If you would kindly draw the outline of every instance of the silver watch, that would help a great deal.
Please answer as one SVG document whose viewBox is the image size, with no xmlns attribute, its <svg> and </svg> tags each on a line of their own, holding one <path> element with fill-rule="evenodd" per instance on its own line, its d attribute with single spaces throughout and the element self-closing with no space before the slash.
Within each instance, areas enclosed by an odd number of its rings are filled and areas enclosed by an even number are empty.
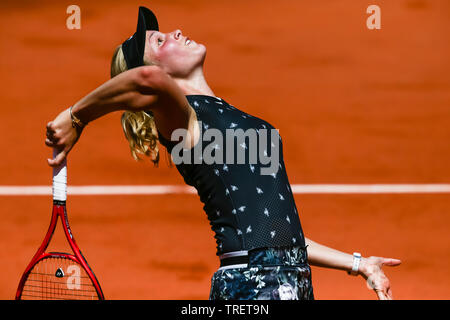
<svg viewBox="0 0 450 320">
<path fill-rule="evenodd" d="M 356 276 L 358 275 L 359 267 L 361 260 L 362 257 L 360 253 L 356 252 L 354 252 L 353 255 L 353 261 L 352 270 L 347 273 L 350 275 Z"/>
</svg>

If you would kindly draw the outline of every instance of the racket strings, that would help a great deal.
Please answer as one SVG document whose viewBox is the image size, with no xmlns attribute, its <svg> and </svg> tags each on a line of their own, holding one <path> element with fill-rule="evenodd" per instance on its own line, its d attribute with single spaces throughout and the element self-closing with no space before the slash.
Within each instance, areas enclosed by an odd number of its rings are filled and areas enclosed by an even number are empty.
<svg viewBox="0 0 450 320">
<path fill-rule="evenodd" d="M 90 278 L 81 265 L 73 260 L 63 257 L 49 257 L 38 262 L 30 272 L 24 284 L 22 295 L 22 299 L 53 300 L 95 300 L 99 299 L 98 294 Z"/>
</svg>

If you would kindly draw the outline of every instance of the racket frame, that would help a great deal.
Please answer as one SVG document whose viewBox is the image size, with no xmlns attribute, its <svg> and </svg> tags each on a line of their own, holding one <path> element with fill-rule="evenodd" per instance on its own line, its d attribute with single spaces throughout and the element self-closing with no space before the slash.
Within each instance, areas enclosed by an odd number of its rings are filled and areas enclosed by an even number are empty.
<svg viewBox="0 0 450 320">
<path fill-rule="evenodd" d="M 41 261 L 52 257 L 69 259 L 80 264 L 90 278 L 97 293 L 99 300 L 103 300 L 105 299 L 99 283 L 94 273 L 88 264 L 81 251 L 75 241 L 69 225 L 65 201 L 53 200 L 53 206 L 51 222 L 45 237 L 42 243 L 25 270 L 21 278 L 16 294 L 15 299 L 20 300 L 22 296 L 23 289 L 26 281 L 30 273 L 33 269 L 35 265 Z M 60 218 L 65 235 L 74 254 L 70 254 L 57 252 L 45 252 L 52 238 L 58 221 L 58 218 Z"/>
</svg>

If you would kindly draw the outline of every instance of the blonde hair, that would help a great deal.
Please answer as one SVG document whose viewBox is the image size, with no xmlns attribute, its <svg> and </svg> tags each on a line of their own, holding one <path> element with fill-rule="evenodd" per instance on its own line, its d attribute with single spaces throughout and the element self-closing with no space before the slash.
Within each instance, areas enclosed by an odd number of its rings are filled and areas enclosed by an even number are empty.
<svg viewBox="0 0 450 320">
<path fill-rule="evenodd" d="M 131 154 L 136 161 L 142 160 L 138 155 L 143 155 L 149 157 L 156 167 L 159 161 L 158 135 L 154 118 L 151 112 L 140 111 L 136 112 L 129 111 L 125 111 L 122 115 L 121 119 L 122 127 L 130 148 Z M 121 45 L 119 45 L 115 50 L 112 58 L 111 67 L 111 78 L 112 78 L 121 73 L 128 70 Z M 146 60 L 145 64 L 149 64 Z"/>
</svg>

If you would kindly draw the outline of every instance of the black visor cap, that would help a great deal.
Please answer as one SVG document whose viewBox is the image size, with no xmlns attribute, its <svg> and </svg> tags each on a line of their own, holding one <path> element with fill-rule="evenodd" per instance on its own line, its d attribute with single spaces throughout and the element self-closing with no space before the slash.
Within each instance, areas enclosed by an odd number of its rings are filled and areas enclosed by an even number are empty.
<svg viewBox="0 0 450 320">
<path fill-rule="evenodd" d="M 149 9 L 143 6 L 139 7 L 137 29 L 135 33 L 128 39 L 122 43 L 122 49 L 128 69 L 130 69 L 144 65 L 143 58 L 145 46 L 146 34 L 146 30 L 154 30 L 159 31 L 159 28 L 157 19 L 153 12 Z"/>
</svg>

